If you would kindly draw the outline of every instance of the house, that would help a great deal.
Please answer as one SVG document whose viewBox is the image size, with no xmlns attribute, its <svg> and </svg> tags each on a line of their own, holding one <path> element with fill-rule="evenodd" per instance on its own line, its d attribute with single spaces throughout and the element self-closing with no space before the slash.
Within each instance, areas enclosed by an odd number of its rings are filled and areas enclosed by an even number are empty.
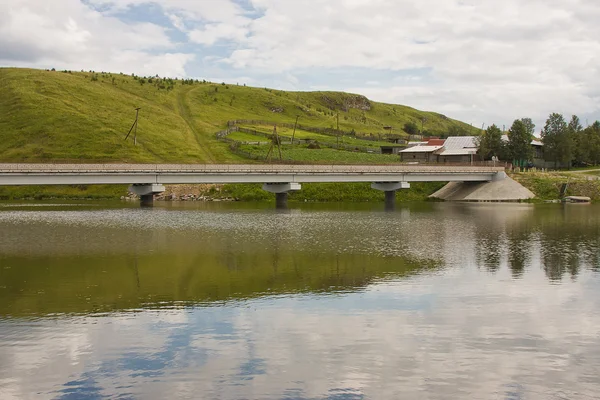
<svg viewBox="0 0 600 400">
<path fill-rule="evenodd" d="M 444 143 L 444 148 L 439 152 L 437 161 L 441 163 L 469 163 L 478 159 L 477 153 L 478 145 L 475 136 L 453 136 L 446 139 Z"/>
<path fill-rule="evenodd" d="M 381 152 L 381 154 L 398 154 L 401 150 L 406 148 L 406 145 L 398 144 L 389 144 L 391 145 L 386 145 L 380 146 Z"/>
<path fill-rule="evenodd" d="M 534 167 L 541 168 L 551 168 L 555 167 L 554 161 L 546 161 L 544 155 L 544 150 L 542 141 L 539 138 L 535 137 L 531 142 L 531 145 L 533 149 L 533 158 L 532 163 Z M 509 140 L 508 135 L 505 134 L 501 137 L 504 142 L 506 142 Z M 558 166 L 562 166 L 560 163 Z"/>
<path fill-rule="evenodd" d="M 399 152 L 400 153 L 401 161 L 414 162 L 424 162 L 426 163 L 437 162 L 437 156 L 436 152 L 444 147 L 440 145 L 417 145 L 405 149 Z"/>
<path fill-rule="evenodd" d="M 402 161 L 428 162 L 451 163 L 469 163 L 477 159 L 477 147 L 476 138 L 472 136 L 455 136 L 444 139 L 440 139 L 434 138 L 423 144 L 419 144 L 413 147 L 400 151 Z"/>
</svg>

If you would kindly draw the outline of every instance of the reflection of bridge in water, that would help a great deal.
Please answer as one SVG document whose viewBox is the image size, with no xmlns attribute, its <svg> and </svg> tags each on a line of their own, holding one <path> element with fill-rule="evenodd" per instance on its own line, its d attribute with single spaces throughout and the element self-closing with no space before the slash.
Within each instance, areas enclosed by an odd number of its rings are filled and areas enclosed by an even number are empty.
<svg viewBox="0 0 600 400">
<path fill-rule="evenodd" d="M 163 184 L 263 183 L 263 189 L 276 194 L 277 206 L 285 206 L 288 191 L 300 190 L 301 183 L 324 182 L 372 182 L 372 188 L 386 192 L 386 205 L 393 205 L 396 190 L 410 188 L 410 182 L 480 182 L 500 180 L 506 176 L 503 167 L 461 166 L 379 165 L 281 165 L 177 164 L 0 164 L 0 185 L 50 185 L 131 184 L 130 190 L 141 196 L 142 204 L 151 204 L 154 195 L 165 190 Z"/>
</svg>

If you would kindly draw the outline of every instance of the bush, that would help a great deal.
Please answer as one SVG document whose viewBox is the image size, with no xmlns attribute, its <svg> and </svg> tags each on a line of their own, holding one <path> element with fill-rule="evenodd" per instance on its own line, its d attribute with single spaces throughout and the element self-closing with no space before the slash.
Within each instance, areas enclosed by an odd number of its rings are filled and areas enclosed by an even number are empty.
<svg viewBox="0 0 600 400">
<path fill-rule="evenodd" d="M 404 124 L 403 130 L 408 134 L 411 135 L 415 135 L 419 133 L 419 129 L 416 123 L 411 121 Z"/>
</svg>

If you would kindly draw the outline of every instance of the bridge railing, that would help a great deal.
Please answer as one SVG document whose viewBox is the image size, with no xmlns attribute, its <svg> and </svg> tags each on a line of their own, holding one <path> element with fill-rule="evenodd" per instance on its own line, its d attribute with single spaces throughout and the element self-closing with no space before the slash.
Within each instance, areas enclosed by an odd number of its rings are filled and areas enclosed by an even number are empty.
<svg viewBox="0 0 600 400">
<path fill-rule="evenodd" d="M 279 164 L 126 164 L 122 163 L 108 164 L 33 164 L 16 163 L 12 164 L 0 164 L 0 173 L 45 173 L 49 174 L 56 173 L 116 173 L 233 173 L 247 174 L 256 173 L 332 173 L 345 174 L 368 173 L 485 173 L 504 171 L 503 167 L 461 165 L 414 165 L 400 164 L 378 165 L 343 165 L 337 164 L 301 165 Z"/>
</svg>

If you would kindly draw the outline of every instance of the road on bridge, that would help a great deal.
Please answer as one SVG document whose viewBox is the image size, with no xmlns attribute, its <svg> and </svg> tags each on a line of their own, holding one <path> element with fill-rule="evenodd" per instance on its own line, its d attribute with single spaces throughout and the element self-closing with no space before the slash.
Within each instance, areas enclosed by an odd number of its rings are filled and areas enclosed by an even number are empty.
<svg viewBox="0 0 600 400">
<path fill-rule="evenodd" d="M 0 164 L 0 185 L 75 184 L 135 184 L 224 183 L 263 183 L 354 182 L 407 182 L 430 181 L 489 181 L 504 178 L 504 167 L 428 165 L 308 165 L 250 164 L 246 165 L 232 164 L 53 164 L 38 164 L 14 163 L 12 164 Z"/>
</svg>

